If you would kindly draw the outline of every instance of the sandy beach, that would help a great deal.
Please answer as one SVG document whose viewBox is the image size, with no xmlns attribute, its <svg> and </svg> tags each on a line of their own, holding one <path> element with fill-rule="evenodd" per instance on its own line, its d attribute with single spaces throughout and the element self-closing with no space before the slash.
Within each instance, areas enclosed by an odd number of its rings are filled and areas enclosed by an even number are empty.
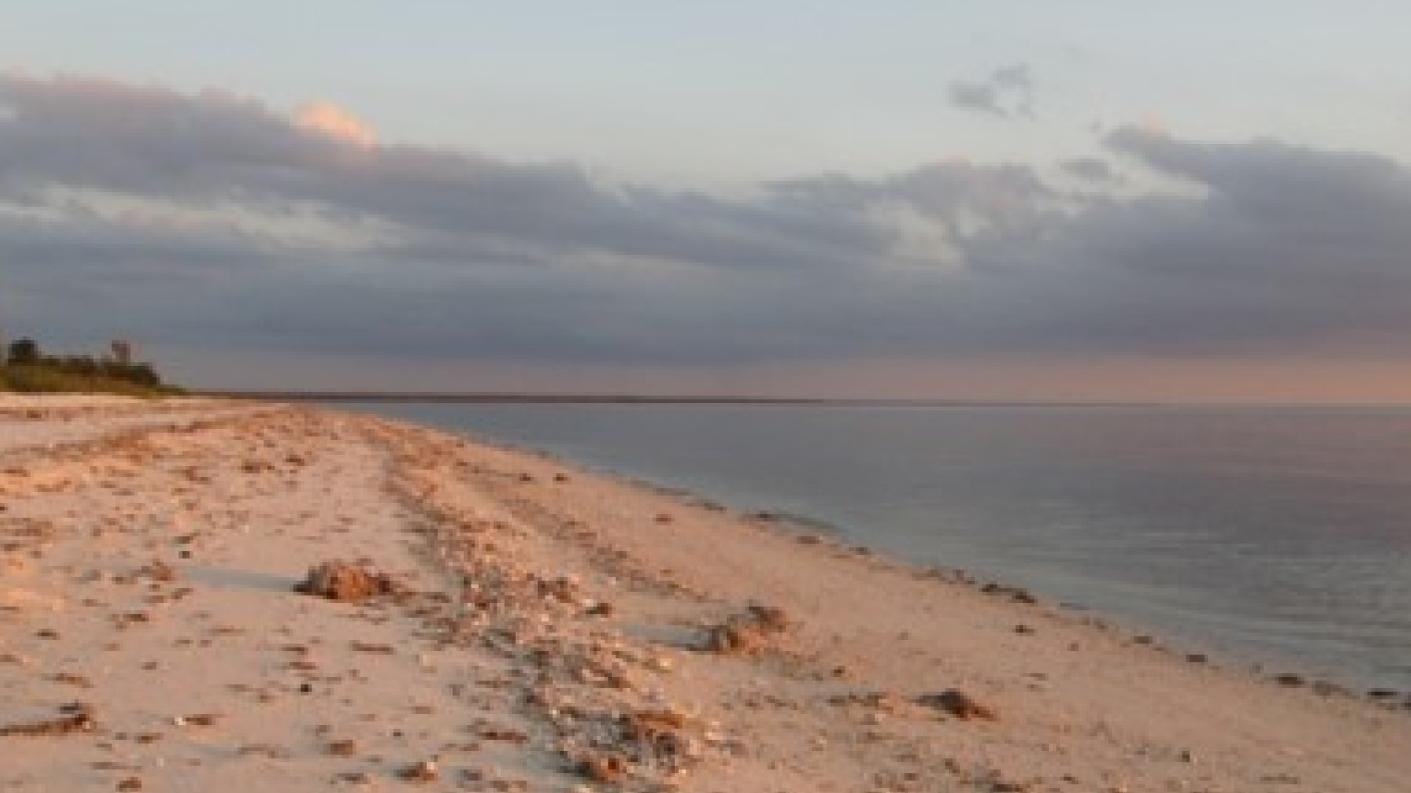
<svg viewBox="0 0 1411 793">
<path fill-rule="evenodd" d="M 0 791 L 299 791 L 316 789 L 522 791 L 1213 791 L 1403 792 L 1411 789 L 1411 702 L 1405 693 L 1379 700 L 1272 669 L 1260 674 L 1129 633 L 1021 590 L 913 566 L 755 516 L 582 470 L 551 458 L 484 445 L 414 426 L 333 411 L 225 401 L 0 396 Z"/>
</svg>

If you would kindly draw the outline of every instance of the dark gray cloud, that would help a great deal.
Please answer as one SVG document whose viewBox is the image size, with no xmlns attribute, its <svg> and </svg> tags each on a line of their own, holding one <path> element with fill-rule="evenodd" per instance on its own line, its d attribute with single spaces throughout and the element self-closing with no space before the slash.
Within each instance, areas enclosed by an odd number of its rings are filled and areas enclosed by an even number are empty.
<svg viewBox="0 0 1411 793">
<path fill-rule="evenodd" d="M 1015 64 L 997 69 L 983 79 L 953 81 L 949 87 L 949 97 L 952 105 L 961 109 L 1006 119 L 1032 119 L 1034 115 L 1034 82 L 1031 68 L 1026 64 Z"/>
<path fill-rule="evenodd" d="M 1077 160 L 1062 167 L 1089 182 L 1080 194 L 1047 183 L 1029 166 L 942 162 L 883 177 L 820 174 L 761 185 L 751 200 L 606 183 L 567 163 L 514 163 L 478 154 L 412 146 L 357 143 L 300 127 L 261 103 L 213 92 L 193 95 L 99 81 L 41 80 L 0 76 L 0 324 L 56 339 L 95 340 L 117 331 L 154 344 L 377 355 L 692 364 L 878 356 L 977 356 L 1013 353 L 1078 357 L 1111 354 L 1211 356 L 1320 348 L 1404 350 L 1411 330 L 1411 175 L 1400 163 L 1374 155 L 1325 151 L 1269 141 L 1209 145 L 1123 128 L 1105 141 L 1111 155 L 1188 187 L 1135 198 L 1099 189 L 1114 171 L 1103 159 Z"/>
<path fill-rule="evenodd" d="M 1068 174 L 1084 180 L 1096 183 L 1112 183 L 1120 180 L 1120 175 L 1107 161 L 1094 157 L 1081 157 L 1067 160 L 1061 163 L 1062 170 Z"/>
</svg>

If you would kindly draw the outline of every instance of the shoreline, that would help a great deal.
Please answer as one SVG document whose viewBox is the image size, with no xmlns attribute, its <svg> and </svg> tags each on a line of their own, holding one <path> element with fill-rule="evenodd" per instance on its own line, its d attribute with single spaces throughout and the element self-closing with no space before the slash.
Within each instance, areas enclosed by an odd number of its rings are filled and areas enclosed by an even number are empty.
<svg viewBox="0 0 1411 793">
<path fill-rule="evenodd" d="M 1083 621 L 1096 623 L 1166 650 L 1174 657 L 1199 655 L 1233 672 L 1264 680 L 1298 675 L 1311 685 L 1362 695 L 1369 691 L 1397 691 L 1411 702 L 1411 689 L 1404 691 L 1371 673 L 1362 674 L 1332 669 L 1315 670 L 1290 653 L 1284 656 L 1222 643 L 1219 639 L 1199 635 L 1199 630 L 1183 630 L 1179 625 L 1163 624 L 1159 618 L 1144 619 L 1134 614 L 1116 614 L 1104 606 L 1055 596 L 1039 587 L 1017 584 L 1000 570 L 981 571 L 964 565 L 932 564 L 908 558 L 905 553 L 869 545 L 865 540 L 849 536 L 848 526 L 830 520 L 762 505 L 742 505 L 720 496 L 640 473 L 578 459 L 556 450 L 492 438 L 475 429 L 444 426 L 337 405 L 327 405 L 323 409 L 386 420 L 443 433 L 510 454 L 528 455 L 675 498 L 687 505 L 723 510 L 739 520 L 763 520 L 789 536 L 817 534 L 843 549 L 861 549 L 923 574 L 935 573 L 968 582 L 975 587 L 991 586 L 1006 590 L 1026 589 Z"/>
<path fill-rule="evenodd" d="M 1222 790 L 1395 791 L 1411 776 L 1411 708 L 1375 703 L 1308 680 L 1270 680 L 1185 655 L 1015 588 L 943 574 L 770 521 L 751 520 L 695 498 L 591 471 L 544 452 L 517 451 L 406 423 L 341 411 L 195 400 L 70 412 L 30 406 L 13 416 L 0 396 L 0 441 L 21 436 L 35 442 L 0 446 L 0 535 L 9 544 L 0 611 L 0 692 L 15 705 L 0 712 L 0 753 L 21 741 L 26 754 L 0 780 L 16 789 L 110 790 L 132 777 L 153 789 L 227 790 L 350 785 L 392 789 L 419 782 L 466 790 Z M 387 573 L 391 594 L 357 603 L 327 603 L 289 591 L 308 569 L 337 555 Z M 5 725 L 32 724 L 80 696 L 92 725 L 73 734 L 17 737 Z"/>
</svg>

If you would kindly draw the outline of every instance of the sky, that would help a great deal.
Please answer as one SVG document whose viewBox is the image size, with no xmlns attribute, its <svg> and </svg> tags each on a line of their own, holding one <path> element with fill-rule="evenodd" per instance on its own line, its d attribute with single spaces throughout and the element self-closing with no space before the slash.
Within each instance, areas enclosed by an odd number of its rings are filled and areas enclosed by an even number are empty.
<svg viewBox="0 0 1411 793">
<path fill-rule="evenodd" d="M 94 351 L 121 335 L 178 380 L 201 387 L 487 390 L 949 398 L 1409 402 L 1411 397 L 1411 286 L 1411 7 L 1393 2 L 1114 3 L 1107 0 L 932 2 L 489 2 L 468 1 L 132 2 L 8 2 L 0 37 L 0 335 L 34 335 L 53 348 Z"/>
</svg>

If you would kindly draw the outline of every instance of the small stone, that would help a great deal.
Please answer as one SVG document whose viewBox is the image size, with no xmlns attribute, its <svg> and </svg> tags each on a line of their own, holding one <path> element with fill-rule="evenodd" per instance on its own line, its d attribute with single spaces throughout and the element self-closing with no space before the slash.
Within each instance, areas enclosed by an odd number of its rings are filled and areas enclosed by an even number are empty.
<svg viewBox="0 0 1411 793">
<path fill-rule="evenodd" d="M 917 699 L 918 704 L 940 709 L 951 715 L 963 720 L 976 719 L 993 720 L 997 719 L 997 714 L 993 709 L 980 703 L 967 694 L 956 689 L 949 689 L 937 694 L 925 694 Z"/>
<path fill-rule="evenodd" d="M 595 782 L 606 784 L 611 784 L 619 782 L 626 776 L 626 764 L 621 758 L 615 755 L 591 756 L 580 762 L 579 767 L 580 773 Z"/>
<path fill-rule="evenodd" d="M 398 769 L 397 776 L 404 781 L 424 783 L 434 781 L 440 777 L 438 767 L 435 761 L 426 760 Z"/>
</svg>

